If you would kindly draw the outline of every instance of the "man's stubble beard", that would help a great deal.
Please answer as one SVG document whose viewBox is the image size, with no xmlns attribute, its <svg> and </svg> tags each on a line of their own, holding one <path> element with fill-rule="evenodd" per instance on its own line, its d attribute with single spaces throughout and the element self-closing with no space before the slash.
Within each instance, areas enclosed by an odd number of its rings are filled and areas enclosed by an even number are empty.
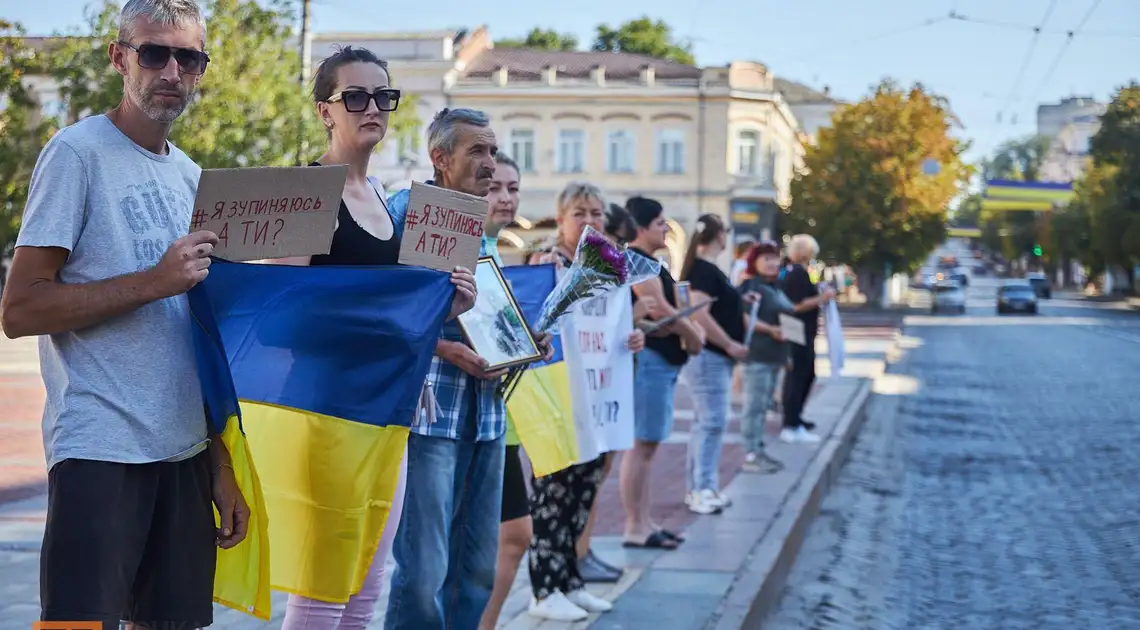
<svg viewBox="0 0 1140 630">
<path fill-rule="evenodd" d="M 193 87 L 183 96 L 180 103 L 172 107 L 164 107 L 153 104 L 153 95 L 155 88 L 149 86 L 145 87 L 129 78 L 125 79 L 129 95 L 135 106 L 153 121 L 168 124 L 174 122 L 185 110 L 194 93 Z"/>
</svg>

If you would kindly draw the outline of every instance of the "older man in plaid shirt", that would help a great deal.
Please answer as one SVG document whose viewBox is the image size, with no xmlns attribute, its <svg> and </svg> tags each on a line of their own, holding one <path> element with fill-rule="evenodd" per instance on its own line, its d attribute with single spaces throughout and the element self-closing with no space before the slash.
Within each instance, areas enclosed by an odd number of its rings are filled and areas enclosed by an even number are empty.
<svg viewBox="0 0 1140 630">
<path fill-rule="evenodd" d="M 476 628 L 493 588 L 498 541 L 506 425 L 505 401 L 496 392 L 503 371 L 487 372 L 487 362 L 466 345 L 457 322 L 449 322 L 444 328 L 427 379 L 435 398 L 434 413 L 424 412 L 411 428 L 407 450 L 407 486 L 403 511 L 393 550 L 396 563 L 385 622 L 385 630 L 432 630 Z M 434 185 L 480 196 L 487 195 L 495 167 L 496 141 L 485 114 L 469 109 L 444 110 L 435 117 L 428 130 L 429 149 L 435 171 Z M 394 194 L 390 204 L 395 213 L 407 205 L 408 192 Z M 493 239 L 484 237 L 480 256 L 499 256 Z"/>
</svg>

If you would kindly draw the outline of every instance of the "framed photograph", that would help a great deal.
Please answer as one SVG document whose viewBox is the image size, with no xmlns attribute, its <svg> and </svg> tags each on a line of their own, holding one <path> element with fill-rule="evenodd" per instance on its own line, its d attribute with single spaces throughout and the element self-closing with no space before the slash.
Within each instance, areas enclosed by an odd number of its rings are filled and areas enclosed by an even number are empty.
<svg viewBox="0 0 1140 630">
<path fill-rule="evenodd" d="M 543 356 L 501 270 L 491 257 L 479 258 L 474 274 L 478 293 L 475 305 L 471 310 L 459 316 L 459 326 L 475 353 L 489 362 L 488 371 L 518 366 L 539 361 Z"/>
</svg>

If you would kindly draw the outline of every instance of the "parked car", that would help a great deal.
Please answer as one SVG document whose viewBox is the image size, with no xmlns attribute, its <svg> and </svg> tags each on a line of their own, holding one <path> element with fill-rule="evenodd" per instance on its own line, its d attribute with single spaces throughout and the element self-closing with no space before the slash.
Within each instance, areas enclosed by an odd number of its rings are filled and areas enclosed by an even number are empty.
<svg viewBox="0 0 1140 630">
<path fill-rule="evenodd" d="M 962 314 L 966 313 L 966 298 L 964 289 L 961 285 L 953 282 L 943 282 L 935 285 L 932 290 L 933 294 L 932 296 L 931 309 L 932 313 L 936 313 L 940 311 L 949 312 L 956 312 Z"/>
<path fill-rule="evenodd" d="M 998 315 L 1014 312 L 1021 312 L 1031 314 L 1038 314 L 1038 298 L 1033 286 L 1027 281 L 1014 280 L 1008 282 L 999 288 L 997 296 L 997 311 Z"/>
<path fill-rule="evenodd" d="M 1038 272 L 1039 273 L 1030 273 L 1026 275 L 1026 279 L 1032 287 L 1037 296 L 1042 298 L 1051 299 L 1051 284 L 1046 274 Z"/>
</svg>

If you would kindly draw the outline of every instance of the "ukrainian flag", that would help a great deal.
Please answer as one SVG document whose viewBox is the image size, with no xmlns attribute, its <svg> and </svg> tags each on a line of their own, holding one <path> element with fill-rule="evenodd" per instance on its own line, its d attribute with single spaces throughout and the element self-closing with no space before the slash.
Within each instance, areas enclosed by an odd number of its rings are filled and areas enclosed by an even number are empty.
<svg viewBox="0 0 1140 630">
<path fill-rule="evenodd" d="M 254 512 L 249 541 L 220 554 L 214 594 L 218 602 L 268 620 L 270 588 L 331 602 L 344 602 L 360 589 L 377 546 L 394 496 L 400 464 L 431 358 L 454 293 L 447 273 L 418 267 L 305 267 L 232 263 L 215 259 L 207 279 L 191 292 L 202 381 L 210 417 L 230 448 L 241 487 Z"/>
<path fill-rule="evenodd" d="M 564 359 L 560 335 L 555 335 L 553 342 L 555 353 L 550 361 L 534 364 L 524 373 L 507 403 L 507 411 L 532 466 L 535 475 L 542 477 L 580 462 L 580 450 L 575 424 L 568 369 Z M 544 299 L 553 291 L 556 281 L 554 265 L 535 266 L 510 266 L 503 269 L 504 276 L 511 285 L 513 294 L 528 322 L 537 322 Z"/>
</svg>

